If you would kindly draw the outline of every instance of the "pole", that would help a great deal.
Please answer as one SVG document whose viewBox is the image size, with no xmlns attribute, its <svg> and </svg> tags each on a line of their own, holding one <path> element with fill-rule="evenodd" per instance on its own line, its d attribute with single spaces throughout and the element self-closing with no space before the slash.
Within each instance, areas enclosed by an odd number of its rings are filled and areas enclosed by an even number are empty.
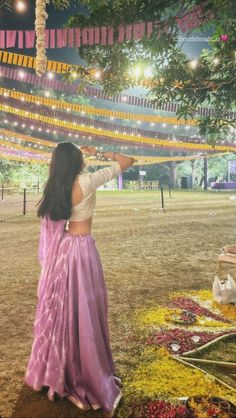
<svg viewBox="0 0 236 418">
<path fill-rule="evenodd" d="M 164 198 L 163 187 L 160 188 L 161 192 L 161 204 L 163 211 L 164 209 Z"/>
<path fill-rule="evenodd" d="M 23 191 L 23 215 L 26 215 L 26 188 L 24 188 Z"/>
<path fill-rule="evenodd" d="M 207 190 L 207 185 L 208 169 L 208 162 L 207 158 L 202 159 L 204 160 L 204 190 Z"/>
<path fill-rule="evenodd" d="M 2 184 L 1 191 L 2 201 L 4 198 L 4 184 Z"/>
<path fill-rule="evenodd" d="M 123 189 L 123 179 L 122 174 L 123 173 L 119 174 L 118 181 L 118 189 L 121 190 Z"/>
<path fill-rule="evenodd" d="M 38 178 L 37 187 L 37 193 L 39 193 L 40 183 L 39 184 L 39 180 Z"/>
<path fill-rule="evenodd" d="M 230 161 L 228 161 L 228 182 L 230 182 Z"/>
<path fill-rule="evenodd" d="M 171 194 L 171 187 L 169 185 L 169 197 L 171 198 L 172 197 Z"/>
</svg>

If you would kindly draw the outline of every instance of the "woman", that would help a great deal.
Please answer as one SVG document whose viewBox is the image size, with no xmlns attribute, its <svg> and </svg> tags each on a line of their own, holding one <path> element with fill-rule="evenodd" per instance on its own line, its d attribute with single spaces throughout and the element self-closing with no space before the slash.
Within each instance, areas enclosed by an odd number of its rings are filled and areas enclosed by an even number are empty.
<svg viewBox="0 0 236 418">
<path fill-rule="evenodd" d="M 38 210 L 38 216 L 42 218 L 39 251 L 39 257 L 42 267 L 38 288 L 38 302 L 34 326 L 34 340 L 25 378 L 25 382 L 35 390 L 41 390 L 44 385 L 48 387 L 48 398 L 53 401 L 56 393 L 62 398 L 66 397 L 83 410 L 102 408 L 105 417 L 112 417 L 121 397 L 118 378 L 114 377 L 114 365 L 110 348 L 107 320 L 107 296 L 100 259 L 91 233 L 92 219 L 96 198 L 96 189 L 116 176 L 134 163 L 134 159 L 117 153 L 100 153 L 93 147 L 82 147 L 81 150 L 72 143 L 59 143 L 53 151 L 49 176 Z M 84 172 L 85 167 L 82 152 L 102 159 L 115 161 L 110 167 L 98 170 L 94 173 Z"/>
</svg>

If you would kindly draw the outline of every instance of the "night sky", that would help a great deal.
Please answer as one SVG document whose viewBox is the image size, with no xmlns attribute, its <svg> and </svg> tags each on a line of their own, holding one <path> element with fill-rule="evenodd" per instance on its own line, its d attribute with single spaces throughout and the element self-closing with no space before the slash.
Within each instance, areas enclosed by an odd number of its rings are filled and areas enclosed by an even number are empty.
<svg viewBox="0 0 236 418">
<path fill-rule="evenodd" d="M 11 13 L 0 9 L 0 29 L 6 29 L 10 30 L 19 29 L 34 29 L 35 17 L 35 0 L 25 0 L 27 3 L 27 11 L 23 13 L 16 12 L 15 10 Z M 79 5 L 73 5 L 69 8 L 62 11 L 56 9 L 52 6 L 47 6 L 47 11 L 49 16 L 46 24 L 46 28 L 63 28 L 65 25 L 69 17 L 74 15 L 79 12 L 89 13 L 87 10 Z M 80 60 L 78 50 L 75 48 L 65 48 L 47 49 L 47 55 L 49 60 L 61 61 L 73 64 L 87 64 Z M 102 101 L 98 102 L 94 99 L 91 103 L 95 106 L 111 108 L 118 111 L 127 111 L 137 113 L 143 113 L 143 108 L 133 108 L 128 105 Z M 198 56 L 202 48 L 206 48 L 209 45 L 205 42 L 186 42 L 183 47 L 184 50 L 190 58 L 194 58 Z M 147 92 L 145 89 L 138 87 L 128 89 L 124 94 L 133 94 L 139 96 L 145 96 Z M 14 52 L 32 56 L 36 56 L 36 50 L 34 49 L 19 50 L 17 49 L 9 49 L 9 52 Z M 166 133 L 172 133 L 173 128 L 171 126 L 166 128 L 159 126 L 159 131 L 162 131 Z M 143 123 L 141 127 L 150 129 L 150 126 Z M 145 113 L 153 113 L 153 110 L 149 109 L 145 109 Z M 11 88 L 15 87 L 18 88 L 17 83 L 13 82 Z M 182 131 L 182 127 L 178 127 L 178 132 Z M 202 36 L 198 31 L 195 36 Z M 192 133 L 196 133 L 194 129 L 191 129 Z M 13 6 L 16 1 L 17 0 L 13 0 Z M 190 35 L 194 36 L 194 33 Z"/>
<path fill-rule="evenodd" d="M 34 29 L 35 17 L 35 0 L 27 0 L 27 11 L 23 13 L 15 12 L 17 11 L 9 12 L 4 10 L 0 10 L 0 29 L 6 29 L 10 30 L 19 29 Z M 69 17 L 75 14 L 80 11 L 86 12 L 86 9 L 78 5 L 73 5 L 68 9 L 62 11 L 57 9 L 56 9 L 51 5 L 47 7 L 48 18 L 46 24 L 46 28 L 63 28 L 65 25 Z M 70 63 L 77 64 L 81 63 L 78 52 L 75 48 L 66 49 L 68 48 L 61 49 L 47 49 L 47 55 L 50 60 L 63 61 Z M 23 54 L 35 56 L 36 52 L 35 49 L 20 50 L 8 49 L 10 53 L 11 52 L 23 53 Z M 13 5 L 15 4 L 15 0 L 13 0 Z"/>
<path fill-rule="evenodd" d="M 27 11 L 21 14 L 15 10 L 11 13 L 0 9 L 0 29 L 34 29 L 35 15 L 35 0 L 26 0 L 27 4 Z M 86 7 L 81 7 L 78 3 L 77 5 L 73 4 L 70 8 L 62 11 L 56 9 L 51 5 L 47 7 L 48 17 L 46 25 L 47 28 L 62 28 L 66 23 L 69 17 L 72 16 L 78 12 L 82 12 L 86 13 Z M 48 58 L 52 60 L 63 61 L 68 63 L 79 64 L 81 63 L 78 52 L 75 48 L 73 49 L 62 48 L 64 49 L 48 49 L 47 52 Z M 189 58 L 193 58 L 199 55 L 202 49 L 209 47 L 207 42 L 184 42 L 183 48 L 189 57 Z M 27 49 L 26 51 L 22 50 L 20 52 L 29 55 L 35 55 L 35 49 Z M 8 49 L 12 52 L 19 52 L 19 50 Z M 202 36 L 198 31 L 195 36 Z M 13 0 L 13 7 L 17 0 Z M 205 34 L 206 37 L 209 34 Z"/>
</svg>

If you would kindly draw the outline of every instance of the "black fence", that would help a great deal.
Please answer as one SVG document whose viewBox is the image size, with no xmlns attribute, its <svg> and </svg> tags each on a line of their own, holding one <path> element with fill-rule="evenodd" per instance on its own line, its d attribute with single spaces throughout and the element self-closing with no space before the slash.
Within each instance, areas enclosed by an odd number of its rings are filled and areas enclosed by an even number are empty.
<svg viewBox="0 0 236 418">
<path fill-rule="evenodd" d="M 8 187 L 3 185 L 1 186 L 0 203 L 0 222 L 3 222 L 13 218 L 31 213 L 36 213 L 37 210 L 36 205 L 42 196 L 42 192 L 40 191 L 38 186 L 30 188 L 21 188 Z"/>
</svg>

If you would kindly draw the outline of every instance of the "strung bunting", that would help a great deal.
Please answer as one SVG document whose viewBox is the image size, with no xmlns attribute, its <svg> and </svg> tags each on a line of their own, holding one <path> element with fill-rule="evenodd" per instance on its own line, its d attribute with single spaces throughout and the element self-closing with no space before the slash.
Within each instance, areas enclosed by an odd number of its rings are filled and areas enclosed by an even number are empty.
<svg viewBox="0 0 236 418">
<path fill-rule="evenodd" d="M 15 65 L 26 68 L 35 69 L 36 67 L 36 58 L 31 56 L 23 55 L 4 51 L 0 51 L 0 62 L 4 62 L 3 63 Z M 52 72 L 58 73 L 60 74 L 65 73 L 69 71 L 71 67 L 71 65 L 61 62 L 47 60 L 46 70 Z M 74 68 L 78 69 L 78 71 L 83 67 L 79 66 L 75 66 L 73 65 Z M 96 72 L 96 69 L 92 69 L 90 72 L 91 75 Z"/>
<path fill-rule="evenodd" d="M 23 150 L 9 148 L 0 145 L 0 153 L 6 153 L 9 155 L 18 155 L 24 157 L 28 157 L 38 161 L 41 161 L 48 162 L 50 157 L 48 158 L 47 156 L 45 159 L 45 156 L 40 154 L 34 154 L 34 153 Z"/>
<path fill-rule="evenodd" d="M 45 63 L 45 67 L 48 72 L 63 74 L 70 73 L 72 70 L 78 73 L 78 77 L 92 81 L 97 81 L 96 76 L 98 69 L 94 68 L 86 69 L 82 66 L 69 64 L 63 62 L 53 61 L 47 60 Z M 0 51 L 0 62 L 12 65 L 20 66 L 24 68 L 35 69 L 36 67 L 36 58 L 31 56 L 23 55 L 4 51 Z M 152 80 L 148 79 L 143 80 L 138 80 L 136 84 L 142 85 L 148 87 L 152 85 Z"/>
<path fill-rule="evenodd" d="M 139 124 L 136 126 L 130 127 L 132 126 L 123 125 L 115 123 L 109 120 L 100 120 L 93 118 L 92 120 L 91 116 L 81 116 L 68 111 L 63 113 L 54 107 L 50 108 L 37 104 L 37 106 L 33 104 L 29 104 L 23 100 L 19 101 L 8 97 L 5 98 L 5 103 L 23 110 L 28 110 L 48 116 L 48 117 L 59 118 L 63 117 L 64 121 L 89 126 L 93 126 L 98 129 L 102 129 L 116 131 L 120 133 L 134 135 L 146 136 L 155 138 L 159 135 L 163 137 L 163 139 L 168 139 L 169 137 L 168 133 L 164 133 L 157 130 L 143 129 L 138 128 Z M 175 136 L 176 140 L 189 141 L 189 136 Z M 194 142 L 202 142 L 201 138 L 195 137 Z M 151 124 L 152 127 L 155 124 Z"/>
<path fill-rule="evenodd" d="M 1 153 L 0 151 L 0 159 L 15 161 L 29 163 L 44 164 L 44 165 L 49 163 L 44 160 L 42 160 L 34 158 L 29 158 L 22 156 L 21 156 L 18 154 L 14 154 L 10 152 L 6 152 L 2 151 Z"/>
<path fill-rule="evenodd" d="M 7 136 L 7 137 L 10 136 L 13 138 L 19 138 L 20 140 L 33 143 L 47 147 L 52 147 L 53 149 L 56 145 L 56 143 L 49 141 L 32 137 L 30 135 L 30 137 L 26 135 L 13 131 L 11 131 L 1 128 L 0 130 L 0 134 Z"/>
<path fill-rule="evenodd" d="M 185 121 L 184 119 L 178 119 L 174 117 L 167 117 L 155 115 L 150 115 L 138 114 L 115 111 L 109 109 L 95 108 L 91 106 L 75 104 L 58 100 L 46 98 L 40 96 L 36 96 L 20 92 L 2 88 L 0 88 L 0 95 L 13 98 L 17 100 L 21 100 L 23 99 L 27 102 L 44 105 L 45 106 L 55 107 L 58 109 L 68 110 L 75 112 L 84 112 L 90 114 L 97 115 L 95 116 L 111 117 L 119 119 L 133 120 L 147 122 L 167 123 L 177 125 L 185 125 L 187 124 L 193 126 L 197 125 L 197 120 L 193 119 Z"/>
<path fill-rule="evenodd" d="M 71 130 L 76 131 L 84 132 L 100 136 L 108 137 L 118 139 L 124 141 L 134 143 L 132 142 L 146 143 L 160 146 L 169 147 L 174 147 L 178 149 L 201 149 L 207 151 L 212 151 L 213 147 L 209 145 L 205 144 L 188 143 L 171 141 L 167 140 L 157 139 L 145 137 L 133 136 L 128 135 L 100 129 L 96 129 L 92 127 L 87 127 L 73 123 L 68 123 L 64 121 L 33 113 L 19 109 L 11 107 L 11 106 L 0 105 L 0 111 L 11 113 L 19 116 L 24 118 L 38 121 Z M 236 147 L 221 145 L 214 146 L 214 151 L 230 151 L 234 152 Z"/>
<path fill-rule="evenodd" d="M 168 22 L 156 21 L 149 21 L 130 24 L 121 24 L 118 29 L 111 26 L 106 26 L 75 28 L 51 29 L 45 29 L 45 45 L 47 49 L 62 48 L 71 48 L 84 46 L 103 45 L 101 46 L 112 45 L 115 43 L 123 43 L 129 41 L 139 41 L 145 38 L 150 38 L 155 33 L 158 39 L 164 33 L 168 33 L 170 29 Z M 35 48 L 35 30 L 0 30 L 0 49 L 6 49 L 11 48 L 24 49 Z M 180 29 L 183 33 L 198 27 L 203 23 L 213 18 L 212 11 L 204 12 L 203 7 L 200 5 L 183 16 L 174 18 Z"/>
<path fill-rule="evenodd" d="M 37 154 L 40 153 L 40 154 L 45 156 L 45 158 L 49 158 L 50 157 L 50 153 L 46 153 L 45 151 L 31 148 L 32 147 L 23 146 L 14 142 L 8 140 L 2 139 L 0 139 L 0 145 L 3 145 L 1 146 L 6 147 L 24 151 L 27 151 L 33 154 Z"/>
<path fill-rule="evenodd" d="M 40 78 L 33 74 L 27 72 L 23 74 L 17 70 L 4 66 L 0 66 L 0 77 L 2 77 L 26 83 L 40 87 L 45 87 L 60 91 L 67 92 L 71 94 L 78 94 L 78 84 L 72 84 L 66 83 L 56 79 L 49 79 L 47 75 Z M 129 95 L 122 94 L 118 94 L 112 97 L 99 88 L 93 87 L 87 87 L 84 94 L 87 96 L 92 97 L 103 100 L 107 100 L 118 103 L 152 109 L 156 109 L 169 112 L 175 112 L 179 109 L 179 105 L 173 102 L 169 102 L 158 105 L 154 103 L 150 100 L 144 97 L 140 97 Z M 196 114 L 203 116 L 212 116 L 214 112 L 214 109 L 206 108 L 198 108 Z M 236 112 L 229 111 L 226 116 L 231 118 L 229 119 L 236 119 Z"/>
</svg>

